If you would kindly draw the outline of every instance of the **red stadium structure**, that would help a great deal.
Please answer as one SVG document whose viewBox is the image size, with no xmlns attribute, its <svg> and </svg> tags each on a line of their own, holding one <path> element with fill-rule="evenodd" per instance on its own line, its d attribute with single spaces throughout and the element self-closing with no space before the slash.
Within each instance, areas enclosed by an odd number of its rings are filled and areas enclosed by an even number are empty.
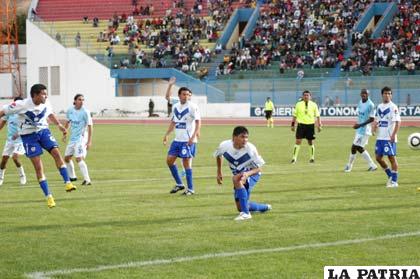
<svg viewBox="0 0 420 279">
<path fill-rule="evenodd" d="M 16 87 L 17 95 L 22 95 L 20 67 L 18 62 L 19 58 L 18 43 L 18 31 L 16 11 L 17 5 L 15 0 L 0 0 L 0 47 L 0 73 L 11 73 Z"/>
</svg>

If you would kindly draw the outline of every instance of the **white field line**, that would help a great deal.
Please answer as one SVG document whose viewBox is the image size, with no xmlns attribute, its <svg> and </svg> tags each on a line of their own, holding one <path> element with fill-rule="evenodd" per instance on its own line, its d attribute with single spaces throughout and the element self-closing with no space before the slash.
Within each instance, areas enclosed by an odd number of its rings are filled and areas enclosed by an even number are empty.
<svg viewBox="0 0 420 279">
<path fill-rule="evenodd" d="M 102 265 L 90 268 L 83 268 L 65 269 L 49 271 L 44 271 L 28 273 L 24 274 L 26 278 L 33 279 L 50 279 L 54 276 L 59 275 L 69 275 L 77 273 L 95 273 L 110 270 L 134 268 L 139 268 L 145 266 L 154 266 L 194 261 L 199 260 L 205 260 L 217 258 L 222 258 L 244 256 L 258 254 L 275 253 L 307 249 L 339 246 L 346 245 L 357 244 L 374 241 L 394 239 L 399 238 L 420 236 L 420 231 L 412 232 L 385 235 L 376 237 L 347 240 L 342 240 L 333 242 L 306 244 L 283 247 L 247 250 L 231 252 L 224 252 L 194 256 L 189 256 L 165 259 L 160 259 L 145 261 L 138 261 L 112 265 Z"/>
</svg>

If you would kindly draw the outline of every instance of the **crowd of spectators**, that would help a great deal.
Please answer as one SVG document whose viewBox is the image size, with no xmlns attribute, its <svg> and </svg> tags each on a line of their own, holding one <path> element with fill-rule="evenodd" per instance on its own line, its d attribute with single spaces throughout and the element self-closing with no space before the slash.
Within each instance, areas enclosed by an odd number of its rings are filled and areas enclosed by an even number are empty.
<svg viewBox="0 0 420 279">
<path fill-rule="evenodd" d="M 344 51 L 347 45 L 347 37 L 361 13 L 368 4 L 368 0 L 351 0 L 343 1 L 333 0 L 325 1 L 305 0 L 301 1 L 291 0 L 287 1 L 269 1 L 261 10 L 261 15 L 257 23 L 252 39 L 241 43 L 240 47 L 232 50 L 230 62 L 232 62 L 234 69 L 246 70 L 263 69 L 273 61 L 279 61 L 279 70 L 281 74 L 288 69 L 297 69 L 302 68 L 306 65 L 313 68 L 333 68 L 339 62 L 344 61 Z"/>
<path fill-rule="evenodd" d="M 395 70 L 406 70 L 410 74 L 415 74 L 415 71 L 419 69 L 420 63 L 420 44 L 419 40 L 420 28 L 420 3 L 417 1 L 400 0 L 398 5 L 399 11 L 394 17 L 392 22 L 388 26 L 382 33 L 380 38 L 375 39 L 371 39 L 371 32 L 365 32 L 364 34 L 354 33 L 352 37 L 353 48 L 351 57 L 342 63 L 342 71 L 362 71 L 363 74 L 370 75 L 373 68 L 389 67 Z"/>
<path fill-rule="evenodd" d="M 196 0 L 190 13 L 184 6 L 183 1 L 174 1 L 175 10 L 169 8 L 166 12 L 165 16 L 152 18 L 136 18 L 132 15 L 128 16 L 124 14 L 120 16 L 115 14 L 108 22 L 108 26 L 107 30 L 99 32 L 97 41 L 104 42 L 109 42 L 107 49 L 107 55 L 111 57 L 114 55 L 114 47 L 121 44 L 127 45 L 128 51 L 128 57 L 121 59 L 119 67 L 126 68 L 142 65 L 146 67 L 175 67 L 180 69 L 185 72 L 190 71 L 199 71 L 200 64 L 210 62 L 212 55 L 212 50 L 205 45 L 200 44 L 201 41 L 216 42 L 232 12 L 229 1 L 215 0 L 208 0 L 206 4 L 208 9 L 209 17 L 200 16 L 202 5 L 201 0 Z M 154 49 L 150 54 L 150 51 L 145 52 L 143 48 Z M 132 5 L 137 5 L 137 1 L 133 1 Z"/>
</svg>

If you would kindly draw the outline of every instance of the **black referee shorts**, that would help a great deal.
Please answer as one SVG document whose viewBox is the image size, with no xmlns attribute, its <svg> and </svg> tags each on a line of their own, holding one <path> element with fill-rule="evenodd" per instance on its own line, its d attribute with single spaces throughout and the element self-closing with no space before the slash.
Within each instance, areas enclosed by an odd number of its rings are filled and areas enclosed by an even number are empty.
<svg viewBox="0 0 420 279">
<path fill-rule="evenodd" d="M 272 116 L 272 111 L 265 111 L 265 117 L 267 120 L 271 118 Z"/>
<path fill-rule="evenodd" d="M 304 138 L 308 140 L 314 140 L 315 138 L 315 124 L 301 124 L 299 123 L 297 127 L 296 134 L 296 139 L 302 139 Z"/>
</svg>

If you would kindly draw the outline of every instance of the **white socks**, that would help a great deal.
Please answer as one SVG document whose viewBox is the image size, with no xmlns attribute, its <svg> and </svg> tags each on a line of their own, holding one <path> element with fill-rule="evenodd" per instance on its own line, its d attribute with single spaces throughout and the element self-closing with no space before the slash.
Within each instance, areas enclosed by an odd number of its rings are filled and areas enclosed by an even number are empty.
<svg viewBox="0 0 420 279">
<path fill-rule="evenodd" d="M 87 165 L 84 161 L 85 160 L 83 160 L 78 163 L 81 171 L 83 175 L 84 179 L 86 182 L 90 182 L 91 181 L 89 175 Z"/>
<path fill-rule="evenodd" d="M 350 153 L 348 164 L 351 168 L 353 164 L 356 157 L 356 154 L 358 153 L 352 154 Z"/>
<path fill-rule="evenodd" d="M 372 160 L 368 152 L 367 151 L 366 149 L 361 155 L 362 155 L 364 159 L 368 162 L 369 166 L 373 167 L 376 166 L 374 162 Z"/>
<path fill-rule="evenodd" d="M 23 166 L 17 168 L 19 175 L 19 176 L 23 177 L 21 176 L 25 176 L 25 174 Z"/>
<path fill-rule="evenodd" d="M 76 178 L 76 175 L 74 167 L 73 160 L 72 161 L 71 159 L 69 163 L 66 163 L 67 170 L 70 178 Z"/>
</svg>

